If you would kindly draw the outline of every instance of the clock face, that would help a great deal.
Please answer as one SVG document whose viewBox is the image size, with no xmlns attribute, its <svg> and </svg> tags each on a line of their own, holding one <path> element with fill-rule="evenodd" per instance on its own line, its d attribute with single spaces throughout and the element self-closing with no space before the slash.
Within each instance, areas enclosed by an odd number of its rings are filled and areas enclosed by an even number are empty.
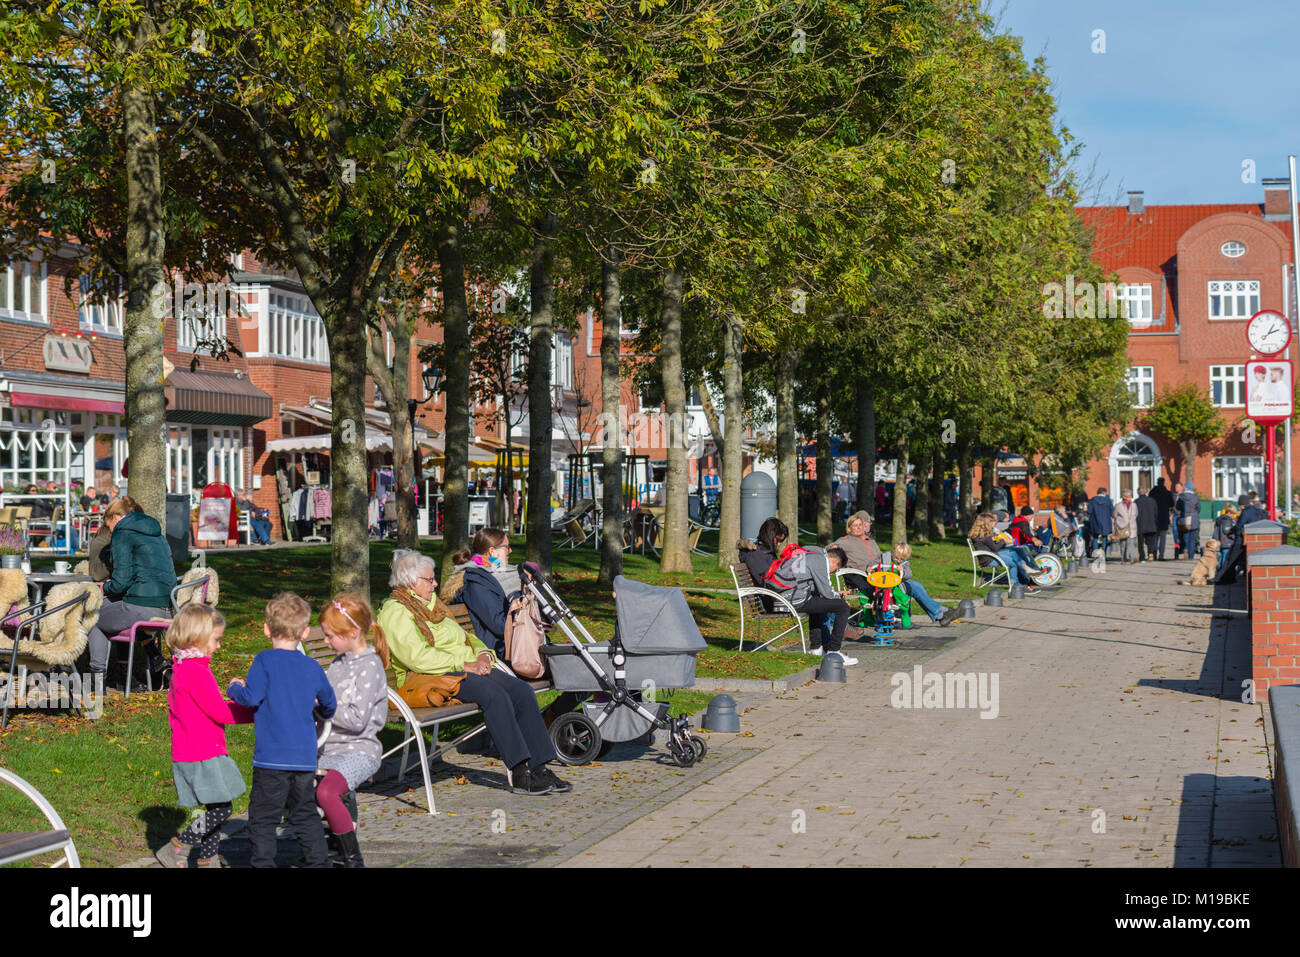
<svg viewBox="0 0 1300 957">
<path fill-rule="evenodd" d="M 1287 318 L 1278 312 L 1270 311 L 1262 311 L 1251 317 L 1247 329 L 1248 340 L 1252 350 L 1261 355 L 1274 355 L 1283 351 L 1289 343 L 1291 338 L 1290 324 Z"/>
</svg>

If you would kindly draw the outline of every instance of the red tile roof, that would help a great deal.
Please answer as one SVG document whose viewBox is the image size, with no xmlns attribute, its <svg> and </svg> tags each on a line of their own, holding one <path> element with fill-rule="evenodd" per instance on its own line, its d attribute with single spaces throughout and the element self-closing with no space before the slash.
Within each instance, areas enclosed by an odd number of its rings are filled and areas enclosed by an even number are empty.
<svg viewBox="0 0 1300 957">
<path fill-rule="evenodd" d="M 1147 205 L 1141 215 L 1130 214 L 1126 206 L 1076 207 L 1076 214 L 1097 232 L 1093 257 L 1104 270 L 1111 271 L 1126 266 L 1141 266 L 1157 272 L 1174 272 L 1172 261 L 1176 255 L 1178 240 L 1186 231 L 1205 218 L 1225 212 L 1236 212 L 1263 218 L 1262 204 L 1202 204 L 1198 205 Z M 1290 223 L 1286 220 L 1271 221 L 1290 239 Z"/>
</svg>

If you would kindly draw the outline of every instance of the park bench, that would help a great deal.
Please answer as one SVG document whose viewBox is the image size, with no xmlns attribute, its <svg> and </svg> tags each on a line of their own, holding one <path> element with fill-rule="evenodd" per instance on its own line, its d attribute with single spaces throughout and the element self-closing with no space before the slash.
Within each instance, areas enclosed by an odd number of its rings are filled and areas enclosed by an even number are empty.
<svg viewBox="0 0 1300 957">
<path fill-rule="evenodd" d="M 767 641 L 757 645 L 758 651 L 792 631 L 798 631 L 803 652 L 807 653 L 808 648 L 803 623 L 804 618 L 787 599 L 773 591 L 754 584 L 748 568 L 744 563 L 734 563 L 730 567 L 741 614 L 739 650 L 743 651 L 746 617 L 755 620 L 758 626 L 756 640 L 761 641 L 763 621 L 792 618 L 795 623 Z M 763 598 L 769 599 L 781 610 L 767 611 Z"/>
<path fill-rule="evenodd" d="M 400 717 L 404 724 L 403 740 L 383 753 L 382 758 L 388 758 L 400 749 L 402 753 L 398 776 L 403 779 L 407 773 L 410 743 L 416 743 L 430 815 L 437 814 L 429 765 L 444 753 L 484 731 L 486 726 L 482 723 L 440 746 L 437 739 L 439 726 L 453 721 L 482 715 L 479 705 L 467 703 L 437 707 L 412 708 L 397 694 L 394 672 L 390 664 L 387 672 L 390 721 Z M 317 627 L 302 645 L 303 652 L 327 668 L 335 656 Z M 462 603 L 448 605 L 455 621 L 468 633 L 473 634 L 473 627 L 467 606 Z M 529 681 L 530 685 L 537 694 L 551 689 L 551 683 L 546 681 Z M 431 732 L 430 742 L 426 744 L 425 731 Z"/>
<path fill-rule="evenodd" d="M 993 552 L 976 549 L 972 542 L 967 539 L 973 566 L 973 578 L 972 587 L 989 587 L 997 583 L 1001 579 L 1010 585 L 1009 571 L 1006 566 L 1001 563 Z M 981 564 L 981 558 L 989 558 L 989 564 Z"/>
<path fill-rule="evenodd" d="M 73 840 L 68 829 L 54 808 L 34 787 L 17 775 L 0 767 L 0 781 L 12 786 L 34 803 L 46 818 L 53 830 L 48 831 L 22 832 L 0 832 L 0 866 L 54 851 L 63 851 L 63 856 L 52 866 L 56 867 L 64 865 L 80 868 L 80 864 Z"/>
</svg>

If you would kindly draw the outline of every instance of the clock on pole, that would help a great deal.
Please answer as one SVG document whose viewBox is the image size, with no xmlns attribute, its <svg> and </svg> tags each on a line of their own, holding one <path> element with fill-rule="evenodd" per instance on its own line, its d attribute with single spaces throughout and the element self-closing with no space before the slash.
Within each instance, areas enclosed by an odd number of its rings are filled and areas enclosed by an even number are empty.
<svg viewBox="0 0 1300 957">
<path fill-rule="evenodd" d="M 1273 310 L 1264 310 L 1254 314 L 1248 321 L 1246 331 L 1249 346 L 1254 355 L 1246 366 L 1247 415 L 1265 428 L 1267 510 L 1270 519 L 1276 519 L 1276 493 L 1275 476 L 1276 455 L 1275 424 L 1288 420 L 1293 412 L 1292 369 L 1290 359 L 1280 358 L 1292 339 L 1291 325 L 1287 317 Z"/>
</svg>

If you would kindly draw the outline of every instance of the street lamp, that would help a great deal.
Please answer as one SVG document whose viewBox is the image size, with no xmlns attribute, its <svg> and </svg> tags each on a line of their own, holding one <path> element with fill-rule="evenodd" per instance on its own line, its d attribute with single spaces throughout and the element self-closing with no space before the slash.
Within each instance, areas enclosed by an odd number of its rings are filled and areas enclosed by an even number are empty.
<svg viewBox="0 0 1300 957">
<path fill-rule="evenodd" d="M 443 374 L 441 370 L 433 366 L 428 366 L 423 371 L 421 376 L 426 394 L 426 398 L 422 400 L 408 398 L 408 408 L 411 425 L 414 461 L 416 469 L 415 479 L 417 483 L 423 478 L 418 443 L 416 435 L 416 414 L 419 407 L 427 402 L 435 400 L 442 384 Z"/>
</svg>

